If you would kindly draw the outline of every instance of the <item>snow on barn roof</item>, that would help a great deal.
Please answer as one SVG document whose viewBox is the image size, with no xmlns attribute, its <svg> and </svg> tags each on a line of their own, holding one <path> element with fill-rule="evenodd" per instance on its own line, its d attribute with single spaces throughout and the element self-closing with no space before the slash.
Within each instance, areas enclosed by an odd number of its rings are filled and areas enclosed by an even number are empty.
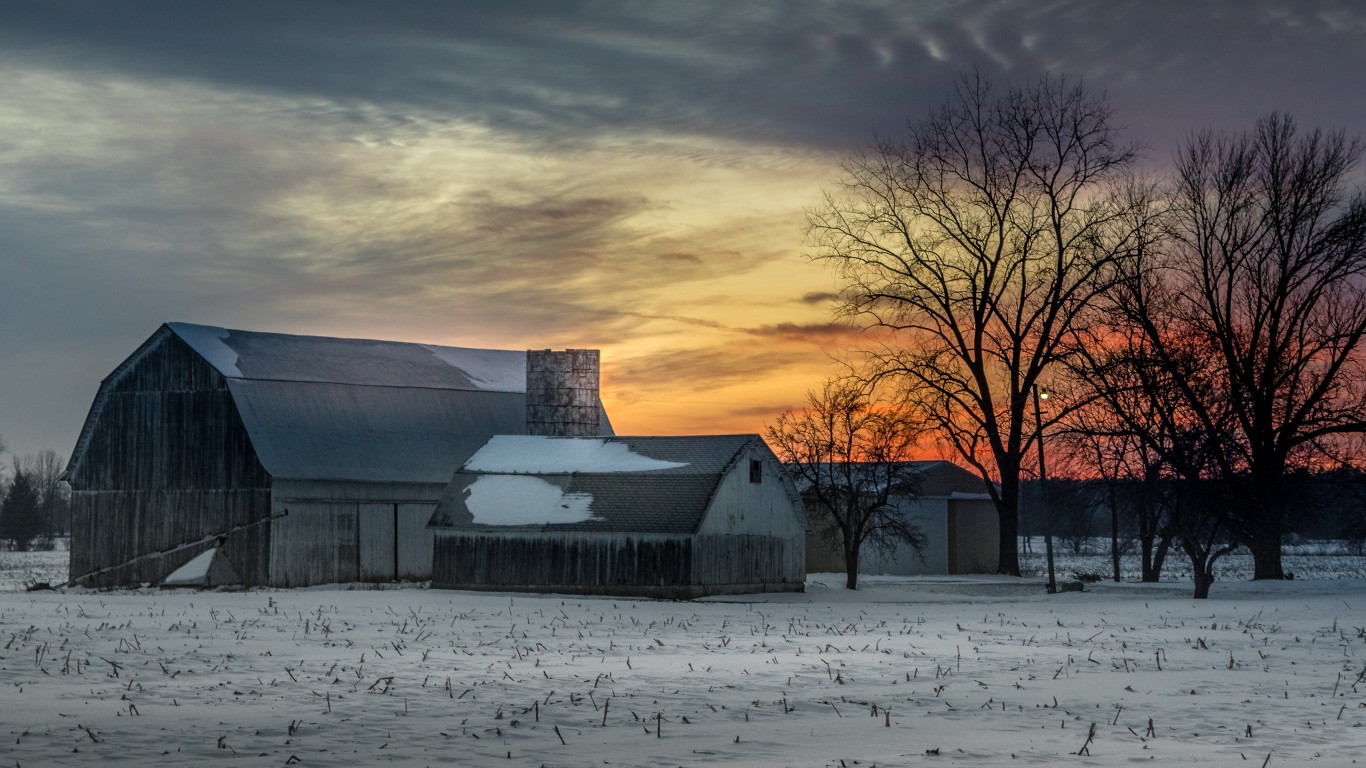
<svg viewBox="0 0 1366 768">
<path fill-rule="evenodd" d="M 623 436 L 596 438 L 502 436 L 494 436 L 466 462 L 450 483 L 432 518 L 431 527 L 477 529 L 488 526 L 607 532 L 692 533 L 698 529 L 721 479 L 748 447 L 763 440 L 757 435 L 728 435 L 653 437 Z"/>
<path fill-rule="evenodd" d="M 79 468 L 95 422 L 114 387 L 146 354 L 177 338 L 223 377 L 262 466 L 275 478 L 447 484 L 453 471 L 492 435 L 526 432 L 525 395 L 526 352 L 462 348 L 398 342 L 265 333 L 183 323 L 167 323 L 103 381 L 69 466 Z"/>
<path fill-rule="evenodd" d="M 499 435 L 493 437 L 464 463 L 463 470 L 475 472 L 521 474 L 563 474 L 581 472 L 634 472 L 682 468 L 688 466 L 687 462 L 661 460 L 633 452 L 625 438 L 610 440 L 599 438 L 565 438 L 525 435 Z"/>
<path fill-rule="evenodd" d="M 460 348 L 401 342 L 294 335 L 245 331 L 176 322 L 166 325 L 211 365 L 228 378 L 306 382 L 324 382 L 359 385 L 411 387 L 418 386 L 444 389 L 520 393 L 525 391 L 526 352 L 518 351 Z"/>
</svg>

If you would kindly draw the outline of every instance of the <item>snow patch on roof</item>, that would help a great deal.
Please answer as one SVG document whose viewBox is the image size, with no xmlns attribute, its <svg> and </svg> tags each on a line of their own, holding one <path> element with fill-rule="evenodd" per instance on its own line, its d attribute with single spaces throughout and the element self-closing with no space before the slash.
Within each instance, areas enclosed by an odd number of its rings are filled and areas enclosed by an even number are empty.
<svg viewBox="0 0 1366 768">
<path fill-rule="evenodd" d="M 239 378 L 244 376 L 237 366 L 239 354 L 225 343 L 231 333 L 223 328 L 176 322 L 167 325 L 224 376 Z"/>
<path fill-rule="evenodd" d="M 464 464 L 465 471 L 518 474 L 561 474 L 653 471 L 683 467 L 688 463 L 663 461 L 632 452 L 626 443 L 595 438 L 573 438 L 515 435 L 499 435 L 493 437 Z"/>
<path fill-rule="evenodd" d="M 594 518 L 591 508 L 592 496 L 588 494 L 567 492 L 556 485 L 536 477 L 509 475 L 485 475 L 477 478 L 466 490 L 466 507 L 471 512 L 474 524 L 483 525 L 532 525 L 569 524 L 583 522 Z"/>
<path fill-rule="evenodd" d="M 419 345 L 443 362 L 461 371 L 479 390 L 502 392 L 525 392 L 525 352 Z"/>
</svg>

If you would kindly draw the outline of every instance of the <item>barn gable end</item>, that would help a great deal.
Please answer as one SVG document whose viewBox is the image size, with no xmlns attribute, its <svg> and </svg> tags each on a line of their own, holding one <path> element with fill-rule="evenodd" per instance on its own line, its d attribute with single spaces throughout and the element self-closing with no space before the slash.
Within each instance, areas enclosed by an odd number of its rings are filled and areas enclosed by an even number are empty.
<svg viewBox="0 0 1366 768">
<path fill-rule="evenodd" d="M 245 583 L 265 583 L 269 534 L 270 478 L 252 451 L 250 438 L 233 403 L 225 378 L 165 325 L 102 383 L 66 476 L 72 487 L 73 529 L 70 575 L 73 581 L 95 585 L 147 582 L 156 580 L 226 536 L 222 549 Z"/>
</svg>

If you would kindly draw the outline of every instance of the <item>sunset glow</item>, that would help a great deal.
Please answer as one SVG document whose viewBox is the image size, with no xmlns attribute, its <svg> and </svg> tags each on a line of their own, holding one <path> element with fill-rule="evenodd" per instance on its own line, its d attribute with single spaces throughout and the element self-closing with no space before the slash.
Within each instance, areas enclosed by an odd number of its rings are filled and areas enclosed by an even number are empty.
<svg viewBox="0 0 1366 768">
<path fill-rule="evenodd" d="M 805 214 L 840 177 L 840 160 L 876 134 L 893 134 L 941 100 L 954 79 L 976 67 L 993 78 L 1028 76 L 1046 68 L 1081 76 L 1108 92 L 1131 136 L 1148 144 L 1156 166 L 1191 128 L 1241 124 L 1273 108 L 1293 110 L 1306 123 L 1366 128 L 1366 106 L 1330 81 L 1355 76 L 1365 62 L 1362 12 L 1278 12 L 1278 4 L 1211 3 L 1199 17 L 1086 2 L 1044 12 L 1035 3 L 615 4 L 588 12 L 550 3 L 538 12 L 446 3 L 282 3 L 271 10 L 174 5 L 156 10 L 56 1 L 8 13 L 0 38 L 0 239 L 0 432 L 15 454 L 51 448 L 68 455 L 99 381 L 164 321 L 182 321 L 251 330 L 502 348 L 601 348 L 604 400 L 619 434 L 757 433 L 840 368 L 834 360 L 861 342 L 833 316 L 836 275 L 806 257 Z"/>
</svg>

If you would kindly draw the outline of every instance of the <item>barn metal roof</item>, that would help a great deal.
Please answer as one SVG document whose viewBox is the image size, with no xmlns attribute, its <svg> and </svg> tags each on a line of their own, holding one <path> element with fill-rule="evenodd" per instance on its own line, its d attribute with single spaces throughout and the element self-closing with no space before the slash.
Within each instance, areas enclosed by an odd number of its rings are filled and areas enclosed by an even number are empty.
<svg viewBox="0 0 1366 768">
<path fill-rule="evenodd" d="M 525 392 L 526 352 L 519 351 L 476 349 L 387 341 L 307 336 L 244 331 L 184 323 L 167 323 L 168 327 L 227 378 L 400 387 L 404 388 L 423 387 L 472 391 Z"/>
<path fill-rule="evenodd" d="M 229 387 L 262 466 L 274 477 L 446 484 L 455 468 L 492 434 L 525 432 L 525 394 L 384 386 L 362 386 L 324 382 L 234 380 L 229 380 Z"/>
<path fill-rule="evenodd" d="M 150 350 L 174 334 L 224 377 L 262 466 L 275 478 L 446 484 L 454 470 L 493 434 L 525 434 L 526 352 L 461 348 L 398 342 L 265 333 L 183 323 L 167 323 L 104 380 L 72 457 L 68 473 L 81 462 L 91 429 L 113 385 Z M 604 432 L 610 432 L 610 424 L 603 413 Z"/>
<path fill-rule="evenodd" d="M 590 518 L 572 522 L 542 522 L 494 526 L 500 529 L 523 530 L 689 534 L 697 531 L 721 480 L 748 447 L 763 440 L 757 435 L 711 435 L 707 436 L 623 436 L 599 438 L 542 438 L 547 441 L 599 442 L 626 448 L 631 454 L 673 466 L 657 469 L 627 469 L 616 471 L 575 471 L 557 472 L 519 471 L 479 472 L 468 468 L 474 457 L 456 473 L 432 516 L 431 527 L 483 530 L 493 526 L 475 519 L 480 510 L 470 508 L 471 491 L 481 478 L 513 476 L 554 486 L 568 500 L 590 497 Z M 535 466 L 540 462 L 528 455 L 527 466 Z M 508 498 L 509 506 L 519 500 Z"/>
</svg>

